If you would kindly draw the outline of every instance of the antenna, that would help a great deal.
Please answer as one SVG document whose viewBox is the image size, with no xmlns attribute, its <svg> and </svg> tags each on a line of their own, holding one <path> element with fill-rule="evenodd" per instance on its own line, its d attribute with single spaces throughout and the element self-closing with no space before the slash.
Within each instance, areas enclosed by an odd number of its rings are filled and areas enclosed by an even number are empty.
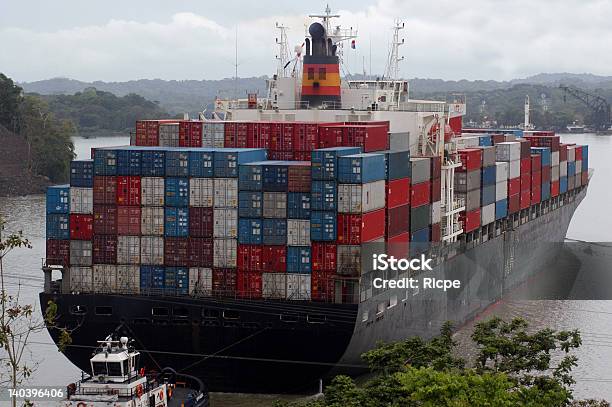
<svg viewBox="0 0 612 407">
<path fill-rule="evenodd" d="M 238 25 L 236 25 L 235 30 L 235 72 L 234 85 L 235 89 L 234 90 L 234 94 L 237 101 L 238 97 Z"/>
<path fill-rule="evenodd" d="M 288 64 L 289 60 L 289 56 L 287 34 L 286 32 L 289 28 L 276 22 L 276 27 L 280 32 L 279 38 L 276 39 L 276 43 L 279 47 L 279 53 L 276 57 L 278 61 L 277 75 L 280 79 L 280 77 L 285 77 L 285 69 Z"/>
<path fill-rule="evenodd" d="M 405 28 L 405 24 L 400 22 L 399 20 L 396 20 L 393 29 L 393 36 L 392 47 L 389 59 L 387 72 L 385 74 L 386 77 L 390 79 L 395 80 L 399 79 L 399 62 L 403 61 L 405 57 L 399 57 L 399 46 L 404 44 L 404 39 L 399 40 L 399 31 Z"/>
<path fill-rule="evenodd" d="M 526 95 L 525 99 L 524 114 L 524 129 L 527 130 L 530 128 L 530 100 L 529 95 Z"/>
</svg>

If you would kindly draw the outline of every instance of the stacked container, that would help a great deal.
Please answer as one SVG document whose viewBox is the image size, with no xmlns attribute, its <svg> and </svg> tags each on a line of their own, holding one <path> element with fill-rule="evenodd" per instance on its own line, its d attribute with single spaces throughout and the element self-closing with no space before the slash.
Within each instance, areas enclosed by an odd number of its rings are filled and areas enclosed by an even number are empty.
<svg viewBox="0 0 612 407">
<path fill-rule="evenodd" d="M 406 257 L 408 246 L 410 239 L 410 218 L 411 174 L 410 151 L 384 151 L 386 164 L 386 206 L 386 226 L 385 239 L 388 243 L 388 251 L 397 257 Z"/>
<path fill-rule="evenodd" d="M 496 157 L 495 148 L 491 146 L 484 146 L 480 148 L 482 152 L 482 164 L 480 177 L 481 191 L 481 221 L 480 225 L 483 226 L 493 223 L 495 220 L 495 214 L 497 197 L 496 186 L 497 181 L 496 164 Z"/>
<path fill-rule="evenodd" d="M 507 141 L 499 143 L 495 144 L 496 152 L 496 160 L 500 162 L 506 162 L 508 178 L 507 183 L 507 200 L 508 214 L 517 213 L 520 209 L 521 171 L 521 165 L 522 143 L 517 141 Z"/>
<path fill-rule="evenodd" d="M 469 149 L 457 150 L 462 164 L 456 170 L 454 183 L 454 187 L 456 195 L 463 204 L 466 209 L 460 213 L 460 220 L 463 225 L 464 232 L 470 232 L 475 230 L 481 226 L 481 182 L 482 174 L 483 154 L 484 150 L 479 148 L 471 148 Z"/>
</svg>

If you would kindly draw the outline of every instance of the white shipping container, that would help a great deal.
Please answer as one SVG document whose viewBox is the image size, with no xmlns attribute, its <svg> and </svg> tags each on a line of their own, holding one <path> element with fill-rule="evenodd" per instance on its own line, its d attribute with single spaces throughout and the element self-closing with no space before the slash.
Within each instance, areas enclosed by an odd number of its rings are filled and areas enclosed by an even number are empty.
<svg viewBox="0 0 612 407">
<path fill-rule="evenodd" d="M 285 299 L 287 296 L 287 273 L 262 273 L 262 298 L 279 299 Z"/>
<path fill-rule="evenodd" d="M 554 166 L 558 166 L 560 161 L 559 160 L 559 152 L 557 151 L 555 151 L 551 153 L 551 165 Z"/>
<path fill-rule="evenodd" d="M 208 268 L 189 268 L 189 294 L 193 296 L 212 296 L 212 269 Z"/>
<path fill-rule="evenodd" d="M 520 160 L 516 160 L 508 162 L 508 179 L 512 179 L 520 177 Z"/>
<path fill-rule="evenodd" d="M 361 246 L 357 245 L 337 245 L 337 272 L 339 275 L 356 277 L 360 276 L 361 264 Z"/>
<path fill-rule="evenodd" d="M 582 171 L 582 160 L 576 160 L 575 169 L 575 175 L 577 175 L 581 173 Z"/>
<path fill-rule="evenodd" d="M 238 208 L 238 178 L 214 178 L 214 208 Z"/>
<path fill-rule="evenodd" d="M 263 192 L 263 208 L 262 210 L 264 218 L 287 218 L 287 193 L 283 192 Z"/>
<path fill-rule="evenodd" d="M 116 292 L 118 293 L 131 295 L 132 294 L 138 294 L 140 291 L 140 267 L 133 265 L 117 265 L 116 284 Z"/>
<path fill-rule="evenodd" d="M 310 220 L 287 219 L 287 246 L 310 246 L 311 243 L 310 238 Z"/>
<path fill-rule="evenodd" d="M 141 177 L 141 204 L 144 206 L 164 206 L 164 201 L 165 191 L 164 178 L 160 177 Z"/>
<path fill-rule="evenodd" d="M 93 188 L 88 188 L 70 187 L 70 213 L 83 214 L 93 214 Z"/>
<path fill-rule="evenodd" d="M 212 178 L 191 178 L 189 187 L 190 201 L 190 206 L 195 207 L 213 207 L 214 192 L 213 194 L 214 186 L 214 182 Z"/>
<path fill-rule="evenodd" d="M 508 170 L 509 172 L 508 166 L 509 168 L 508 162 L 497 162 L 495 163 L 496 167 L 496 183 L 503 182 L 501 181 L 506 181 L 508 178 Z M 519 167 L 520 169 L 520 165 L 519 163 Z"/>
<path fill-rule="evenodd" d="M 164 236 L 164 207 L 141 207 L 141 235 L 160 236 Z"/>
<path fill-rule="evenodd" d="M 92 267 L 70 267 L 70 291 L 73 293 L 85 293 L 93 291 L 92 271 Z"/>
<path fill-rule="evenodd" d="M 216 238 L 237 238 L 238 218 L 238 210 L 229 208 L 215 208 L 213 211 L 213 219 L 214 223 L 213 236 Z"/>
<path fill-rule="evenodd" d="M 456 141 L 458 150 L 459 149 L 472 148 L 477 147 L 479 146 L 479 142 L 480 136 L 464 135 L 461 136 L 454 139 Z"/>
<path fill-rule="evenodd" d="M 154 236 L 141 236 L 141 264 L 146 265 L 164 265 L 164 240 L 162 237 Z"/>
<path fill-rule="evenodd" d="M 363 213 L 383 208 L 385 207 L 385 180 L 362 184 L 338 184 L 338 212 L 343 213 Z"/>
<path fill-rule="evenodd" d="M 496 152 L 496 161 L 513 161 L 520 160 L 521 144 L 520 142 L 503 142 L 495 144 Z"/>
<path fill-rule="evenodd" d="M 74 240 L 70 240 L 70 266 L 92 266 L 92 241 Z"/>
<path fill-rule="evenodd" d="M 286 299 L 293 300 L 311 300 L 311 276 L 308 274 L 300 274 L 288 273 L 286 279 Z"/>
<path fill-rule="evenodd" d="M 551 169 L 551 181 L 558 181 L 560 176 L 560 167 L 558 166 L 552 166 Z"/>
<path fill-rule="evenodd" d="M 224 136 L 225 122 L 220 122 L 208 121 L 203 123 L 203 147 L 224 147 Z"/>
<path fill-rule="evenodd" d="M 575 146 L 568 146 L 567 149 L 567 161 L 575 161 Z"/>
<path fill-rule="evenodd" d="M 508 188 L 507 181 L 504 181 L 496 183 L 496 201 L 501 201 L 499 200 L 507 199 L 508 195 Z"/>
<path fill-rule="evenodd" d="M 170 147 L 179 147 L 179 123 L 167 123 L 165 124 L 159 124 L 159 146 Z"/>
<path fill-rule="evenodd" d="M 495 203 L 492 203 L 481 208 L 481 226 L 484 226 L 494 222 L 495 220 Z"/>
<path fill-rule="evenodd" d="M 431 204 L 431 219 L 432 217 L 431 223 L 434 224 L 441 222 L 441 201 L 436 201 Z"/>
<path fill-rule="evenodd" d="M 222 132 L 218 132 L 214 133 L 213 138 L 214 136 L 213 143 L 213 147 L 216 148 L 222 148 L 225 146 L 224 141 L 225 143 L 225 138 L 224 131 Z"/>
<path fill-rule="evenodd" d="M 116 292 L 117 288 L 116 281 L 117 267 L 116 265 L 100 264 L 94 264 L 93 269 L 93 291 L 97 293 L 111 293 Z"/>
<path fill-rule="evenodd" d="M 141 252 L 140 243 L 140 236 L 124 236 L 120 235 L 117 239 L 117 264 L 140 264 L 140 256 Z"/>
<path fill-rule="evenodd" d="M 213 267 L 219 267 L 232 268 L 236 267 L 237 251 L 237 239 L 213 239 Z"/>
<path fill-rule="evenodd" d="M 560 177 L 561 177 L 567 176 L 567 161 L 561 161 L 559 165 L 559 173 Z"/>
</svg>

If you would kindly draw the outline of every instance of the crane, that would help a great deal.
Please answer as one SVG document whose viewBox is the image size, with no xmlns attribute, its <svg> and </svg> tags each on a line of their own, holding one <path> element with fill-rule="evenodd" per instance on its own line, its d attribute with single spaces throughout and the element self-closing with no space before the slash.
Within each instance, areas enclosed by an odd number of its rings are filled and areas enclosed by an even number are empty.
<svg viewBox="0 0 612 407">
<path fill-rule="evenodd" d="M 587 106 L 592 112 L 592 120 L 597 129 L 601 131 L 609 128 L 611 124 L 611 114 L 610 105 L 606 99 L 601 96 L 593 94 L 572 86 L 561 85 L 558 87 L 564 91 L 564 102 L 566 99 L 566 95 L 569 94 L 577 99 Z"/>
</svg>

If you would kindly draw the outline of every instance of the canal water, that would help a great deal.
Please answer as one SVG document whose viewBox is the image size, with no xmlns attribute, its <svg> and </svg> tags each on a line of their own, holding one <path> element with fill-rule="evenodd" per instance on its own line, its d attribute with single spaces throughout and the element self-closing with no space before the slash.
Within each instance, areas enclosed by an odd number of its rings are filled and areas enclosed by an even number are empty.
<svg viewBox="0 0 612 407">
<path fill-rule="evenodd" d="M 576 379 L 575 393 L 578 398 L 591 397 L 612 399 L 612 307 L 612 301 L 513 301 L 498 303 L 478 319 L 497 315 L 507 318 L 523 316 L 535 326 L 549 327 L 557 329 L 579 329 L 583 334 L 584 345 L 576 352 L 580 363 L 573 373 Z M 44 195 L 32 195 L 22 197 L 0 198 L 0 213 L 7 221 L 5 232 L 22 230 L 32 243 L 32 249 L 18 249 L 7 256 L 5 266 L 9 290 L 15 292 L 19 287 L 23 302 L 36 303 L 43 284 L 41 263 L 45 250 L 45 214 Z M 590 166 L 596 170 L 586 197 L 576 211 L 567 234 L 567 238 L 595 242 L 612 242 L 612 216 L 608 215 L 612 200 L 612 190 L 610 182 L 612 175 L 612 137 L 589 134 L 563 135 L 563 141 L 589 145 Z M 28 358 L 37 369 L 30 381 L 31 385 L 46 386 L 64 386 L 80 377 L 80 371 L 56 350 L 47 332 L 41 330 L 32 339 Z M 89 158 L 90 147 L 112 146 L 129 144 L 129 137 L 108 137 L 90 139 L 74 138 L 75 149 L 78 158 Z M 213 395 L 214 406 L 233 405 L 272 405 L 275 396 L 248 397 L 225 395 Z M 467 342 L 472 324 L 467 324 L 457 335 L 457 339 L 463 344 Z"/>
</svg>

